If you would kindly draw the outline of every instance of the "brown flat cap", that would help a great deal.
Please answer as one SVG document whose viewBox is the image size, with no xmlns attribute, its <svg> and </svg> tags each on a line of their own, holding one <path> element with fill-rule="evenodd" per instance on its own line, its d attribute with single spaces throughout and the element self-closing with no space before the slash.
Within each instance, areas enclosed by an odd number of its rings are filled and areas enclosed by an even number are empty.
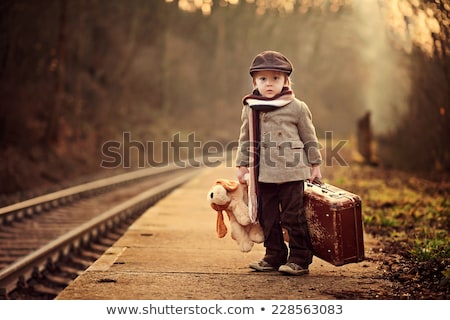
<svg viewBox="0 0 450 320">
<path fill-rule="evenodd" d="M 282 54 L 276 51 L 264 51 L 257 55 L 254 59 L 250 67 L 250 75 L 257 71 L 268 70 L 280 71 L 288 74 L 289 76 L 293 70 L 293 66 L 291 62 Z"/>
</svg>

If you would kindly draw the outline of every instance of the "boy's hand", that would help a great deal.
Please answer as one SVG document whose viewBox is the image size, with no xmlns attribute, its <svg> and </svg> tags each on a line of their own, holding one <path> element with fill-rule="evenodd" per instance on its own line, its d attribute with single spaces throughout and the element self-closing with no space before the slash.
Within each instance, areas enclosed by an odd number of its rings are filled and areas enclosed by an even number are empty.
<svg viewBox="0 0 450 320">
<path fill-rule="evenodd" d="M 321 171 L 320 170 L 320 166 L 318 165 L 314 166 L 313 166 L 311 170 L 311 174 L 310 181 L 313 182 L 316 178 L 320 180 L 322 179 Z"/>
<path fill-rule="evenodd" d="M 244 177 L 245 175 L 245 174 L 249 173 L 249 171 L 247 167 L 241 167 L 243 166 L 239 167 L 238 166 L 237 177 L 238 179 L 241 184 L 246 184 L 247 182 Z"/>
</svg>

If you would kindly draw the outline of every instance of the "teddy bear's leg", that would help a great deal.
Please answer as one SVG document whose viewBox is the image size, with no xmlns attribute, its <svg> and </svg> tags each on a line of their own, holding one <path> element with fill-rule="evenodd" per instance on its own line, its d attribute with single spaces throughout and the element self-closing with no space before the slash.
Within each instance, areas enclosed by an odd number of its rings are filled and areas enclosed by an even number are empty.
<svg viewBox="0 0 450 320">
<path fill-rule="evenodd" d="M 246 228 L 242 226 L 235 221 L 234 221 L 230 223 L 231 225 L 231 236 L 237 243 L 241 252 L 247 252 L 251 251 L 252 247 L 253 247 L 254 243 L 249 237 Z"/>
<path fill-rule="evenodd" d="M 254 244 L 254 242 L 250 241 L 240 241 L 242 242 L 238 243 L 240 251 L 246 253 L 246 252 L 250 252 Z"/>
<path fill-rule="evenodd" d="M 257 243 L 261 243 L 265 241 L 264 236 L 262 228 L 260 224 L 259 223 L 255 223 L 248 226 L 247 226 L 249 230 L 248 231 L 249 238 L 254 242 Z"/>
</svg>

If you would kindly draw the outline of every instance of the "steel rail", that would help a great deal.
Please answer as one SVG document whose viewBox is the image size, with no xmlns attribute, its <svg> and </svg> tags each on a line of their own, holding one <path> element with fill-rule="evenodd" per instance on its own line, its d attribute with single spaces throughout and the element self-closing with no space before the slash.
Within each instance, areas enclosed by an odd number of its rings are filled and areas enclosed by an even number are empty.
<svg viewBox="0 0 450 320">
<path fill-rule="evenodd" d="M 160 199 L 169 192 L 191 179 L 198 174 L 198 170 L 194 170 L 177 177 L 137 195 L 112 208 L 105 211 L 96 217 L 44 246 L 0 271 L 0 297 L 7 297 L 8 293 L 22 283 L 24 283 L 33 276 L 36 272 L 41 272 L 50 263 L 55 263 L 63 256 L 67 255 L 73 247 L 79 247 L 104 230 L 113 228 L 114 220 L 121 219 L 121 215 L 125 217 L 130 215 L 139 210 L 144 210 Z"/>
<path fill-rule="evenodd" d="M 173 165 L 168 166 L 144 169 L 122 174 L 115 176 L 94 181 L 75 186 L 33 198 L 17 203 L 0 208 L 0 225 L 13 221 L 43 210 L 58 206 L 58 205 L 70 202 L 77 198 L 87 194 L 100 191 L 112 187 L 112 186 L 155 175 L 175 170 L 180 168 Z"/>
</svg>

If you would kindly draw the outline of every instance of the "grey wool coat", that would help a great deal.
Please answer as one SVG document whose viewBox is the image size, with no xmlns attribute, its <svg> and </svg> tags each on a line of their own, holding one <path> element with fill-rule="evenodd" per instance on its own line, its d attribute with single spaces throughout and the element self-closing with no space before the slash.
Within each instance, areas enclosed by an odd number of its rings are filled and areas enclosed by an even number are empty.
<svg viewBox="0 0 450 320">
<path fill-rule="evenodd" d="M 316 164 L 320 164 L 322 160 L 315 128 L 312 121 L 312 115 L 306 103 L 296 98 L 286 105 L 267 112 L 260 111 L 260 151 L 259 182 L 272 183 L 282 183 L 291 181 L 304 180 L 310 178 L 310 167 Z M 249 166 L 249 105 L 244 105 L 242 111 L 241 119 L 242 123 L 240 131 L 238 150 L 236 161 L 236 166 Z"/>
</svg>

